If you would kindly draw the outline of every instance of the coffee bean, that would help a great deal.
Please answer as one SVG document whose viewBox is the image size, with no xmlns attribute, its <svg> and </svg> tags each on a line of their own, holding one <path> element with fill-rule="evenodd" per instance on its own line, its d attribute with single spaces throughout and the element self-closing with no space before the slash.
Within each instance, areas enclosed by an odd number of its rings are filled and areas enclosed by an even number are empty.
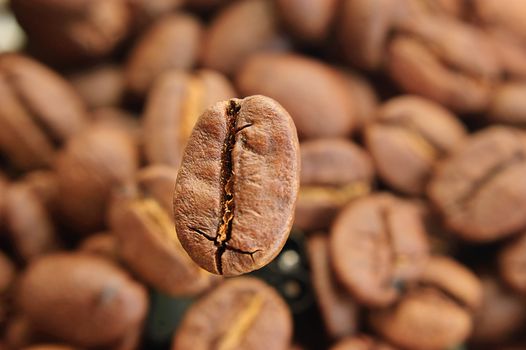
<svg viewBox="0 0 526 350">
<path fill-rule="evenodd" d="M 317 298 L 317 303 L 321 313 L 327 333 L 334 339 L 338 339 L 344 336 L 351 335 L 355 333 L 358 327 L 358 315 L 359 309 L 358 305 L 351 297 L 338 283 L 334 275 L 331 263 L 328 239 L 324 233 L 319 233 L 308 238 L 307 247 L 313 288 Z"/>
<path fill-rule="evenodd" d="M 428 194 L 433 202 L 443 215 L 446 225 L 464 239 L 477 242 L 488 242 L 508 236 L 526 227 L 526 184 L 523 180 L 526 175 L 526 138 L 521 130 L 495 126 L 480 131 L 474 134 L 439 165 L 428 187 Z"/>
<path fill-rule="evenodd" d="M 116 235 L 111 232 L 99 232 L 91 235 L 82 241 L 78 248 L 81 252 L 96 255 L 109 259 L 110 261 L 119 262 L 119 249 L 117 240 Z"/>
<path fill-rule="evenodd" d="M 234 279 L 229 279 L 196 303 L 188 310 L 176 332 L 171 350 L 195 349 L 200 350 L 215 348 L 227 350 L 242 349 L 265 349 L 286 350 L 290 345 L 292 330 L 292 319 L 287 306 L 276 291 L 261 281 L 254 278 L 243 277 Z"/>
<path fill-rule="evenodd" d="M 412 350 L 423 349 L 446 349 L 463 343 L 472 332 L 472 313 L 479 307 L 482 300 L 482 287 L 477 277 L 470 271 L 460 264 L 446 257 L 433 257 L 429 261 L 421 276 L 418 284 L 410 287 L 396 304 L 386 308 L 372 310 L 369 317 L 373 329 L 386 339 L 399 347 Z"/>
<path fill-rule="evenodd" d="M 21 307 L 33 326 L 46 333 L 82 347 L 104 346 L 121 338 L 129 328 L 142 321 L 146 315 L 147 307 L 147 295 L 145 289 L 114 264 L 102 258 L 89 255 L 66 253 L 44 256 L 31 264 L 23 274 L 17 299 Z"/>
<path fill-rule="evenodd" d="M 279 252 L 287 239 L 293 220 L 293 214 L 299 183 L 300 160 L 298 141 L 294 124 L 288 113 L 278 103 L 264 96 L 252 96 L 242 100 L 236 99 L 215 104 L 200 117 L 188 142 L 177 179 L 174 201 L 176 228 L 181 243 L 192 259 L 205 269 L 216 274 L 236 275 L 258 269 L 270 262 Z"/>
<path fill-rule="evenodd" d="M 15 279 L 16 273 L 15 265 L 14 264 L 9 257 L 2 252 L 0 252 L 0 300 L 12 285 Z"/>
<path fill-rule="evenodd" d="M 162 73 L 172 69 L 191 69 L 195 64 L 200 50 L 203 32 L 202 25 L 196 17 L 182 13 L 165 16 L 158 21 L 145 32 L 132 49 L 128 57 L 125 69 L 125 76 L 128 88 L 139 97 L 145 96 L 154 82 Z"/>
<path fill-rule="evenodd" d="M 526 257 L 524 253 L 526 252 L 526 234 L 522 233 L 520 236 L 508 242 L 500 251 L 498 257 L 499 268 L 500 274 L 505 282 L 515 290 L 522 294 L 526 294 L 526 274 L 523 267 L 526 262 Z"/>
<path fill-rule="evenodd" d="M 303 230 L 309 231 L 328 228 L 339 210 L 349 202 L 366 194 L 371 190 L 374 173 L 372 162 L 368 154 L 358 146 L 350 141 L 343 139 L 317 139 L 300 143 L 301 159 L 300 189 L 296 209 L 294 225 Z"/>
<path fill-rule="evenodd" d="M 522 97 L 526 92 L 526 84 L 517 82 L 518 83 L 510 83 L 504 84 L 496 88 L 493 94 L 492 100 L 489 107 L 488 116 L 491 121 L 498 122 L 520 126 L 526 125 L 526 105 Z"/>
<path fill-rule="evenodd" d="M 333 266 L 336 276 L 342 284 L 354 297 L 361 304 L 373 307 L 389 305 L 399 297 L 405 284 L 417 279 L 425 267 L 429 252 L 429 245 L 418 208 L 412 203 L 387 194 L 375 194 L 352 202 L 339 213 L 332 227 L 330 237 L 330 252 Z"/>
<path fill-rule="evenodd" d="M 163 75 L 154 85 L 149 95 L 143 122 L 145 150 L 147 161 L 152 164 L 166 164 L 179 168 L 185 145 L 198 118 L 204 110 L 212 104 L 237 96 L 230 82 L 222 75 L 214 71 L 204 69 L 192 74 L 180 71 L 172 71 Z"/>
<path fill-rule="evenodd" d="M 314 138 L 347 136 L 354 130 L 356 123 L 354 104 L 349 88 L 340 72 L 320 61 L 300 55 L 263 53 L 255 55 L 248 59 L 238 72 L 236 79 L 236 87 L 242 95 L 262 94 L 275 99 L 287 109 L 293 118 L 301 138 Z"/>
<path fill-rule="evenodd" d="M 380 176 L 386 183 L 394 189 L 410 195 L 424 194 L 425 187 L 432 172 L 435 161 L 447 154 L 465 138 L 466 131 L 463 125 L 448 111 L 439 105 L 420 97 L 407 95 L 394 98 L 385 103 L 379 110 L 376 122 L 366 128 L 365 136 L 367 148 L 370 152 Z"/>
<path fill-rule="evenodd" d="M 54 156 L 55 149 L 59 147 L 68 139 L 82 130 L 87 123 L 87 119 L 85 107 L 68 82 L 51 70 L 30 58 L 16 54 L 5 54 L 0 56 L 0 151 L 5 154 L 16 167 L 26 170 L 38 167 L 49 166 Z"/>
<path fill-rule="evenodd" d="M 82 98 L 89 108 L 95 108 L 109 106 L 118 106 L 123 98 L 125 86 L 123 71 L 121 67 L 116 65 L 100 65 L 93 68 L 76 72 L 69 77 L 69 79 L 75 89 Z"/>
<path fill-rule="evenodd" d="M 331 350 L 395 350 L 395 348 L 381 341 L 372 338 L 368 336 L 356 336 L 344 338 L 329 349 Z"/>
<path fill-rule="evenodd" d="M 164 166 L 154 166 L 142 169 L 138 176 L 139 192 L 129 198 L 122 199 L 113 204 L 110 213 L 110 225 L 117 238 L 120 255 L 126 264 L 139 278 L 163 293 L 173 296 L 190 296 L 198 294 L 209 288 L 218 281 L 218 277 L 203 270 L 192 261 L 179 242 L 173 223 L 172 212 L 173 187 L 177 174 L 177 170 Z"/>
</svg>

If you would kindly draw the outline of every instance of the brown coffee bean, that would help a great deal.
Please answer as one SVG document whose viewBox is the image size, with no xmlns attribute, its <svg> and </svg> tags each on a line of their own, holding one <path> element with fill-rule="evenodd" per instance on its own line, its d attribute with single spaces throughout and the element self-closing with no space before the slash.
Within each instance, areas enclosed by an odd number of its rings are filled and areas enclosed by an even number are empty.
<svg viewBox="0 0 526 350">
<path fill-rule="evenodd" d="M 429 247 L 421 216 L 417 206 L 412 203 L 387 194 L 375 194 L 352 202 L 340 212 L 332 226 L 330 237 L 330 253 L 335 274 L 342 284 L 355 298 L 358 303 L 373 307 L 389 305 L 400 296 L 403 285 L 417 279 L 425 267 L 429 252 Z"/>
<path fill-rule="evenodd" d="M 500 274 L 505 282 L 516 291 L 522 294 L 526 294 L 526 274 L 523 266 L 526 264 L 526 234 L 521 233 L 521 235 L 507 243 L 501 250 L 498 256 L 499 270 Z"/>
<path fill-rule="evenodd" d="M 93 232 L 103 228 L 107 203 L 112 190 L 132 181 L 138 165 L 137 151 L 132 139 L 126 132 L 104 125 L 94 125 L 76 137 L 72 138 L 58 156 L 55 166 L 55 170 L 58 177 L 60 199 L 59 204 L 61 218 L 68 227 L 76 232 L 83 233 Z"/>
<path fill-rule="evenodd" d="M 52 217 L 57 213 L 57 205 L 59 193 L 57 176 L 55 172 L 51 170 L 34 170 L 24 175 L 21 181 L 34 195 L 44 207 L 49 215 Z"/>
<path fill-rule="evenodd" d="M 201 45 L 203 28 L 198 19 L 188 14 L 180 13 L 163 17 L 141 36 L 129 55 L 125 70 L 125 76 L 128 88 L 138 96 L 145 96 L 157 77 L 171 69 L 190 69 L 195 65 Z"/>
<path fill-rule="evenodd" d="M 426 185 L 432 172 L 435 161 L 452 151 L 466 136 L 466 130 L 453 114 L 434 102 L 417 96 L 406 95 L 394 98 L 385 103 L 378 111 L 377 120 L 366 129 L 365 134 L 366 145 L 374 161 L 379 174 L 383 181 L 396 190 L 411 195 L 420 195 L 424 193 Z"/>
<path fill-rule="evenodd" d="M 338 71 L 320 61 L 302 56 L 289 54 L 259 54 L 251 57 L 239 71 L 236 78 L 236 86 L 242 95 L 262 94 L 275 99 L 280 103 L 291 113 L 301 138 L 314 138 L 347 136 L 352 132 L 356 125 L 354 102 L 349 94 L 349 89 L 345 80 Z"/>
<path fill-rule="evenodd" d="M 12 285 L 14 281 L 16 273 L 16 270 L 14 265 L 10 258 L 1 251 L 0 252 L 0 300 Z"/>
<path fill-rule="evenodd" d="M 150 164 L 166 164 L 179 168 L 184 149 L 195 123 L 202 112 L 211 105 L 219 101 L 225 100 L 237 96 L 230 82 L 222 75 L 214 71 L 202 69 L 193 74 L 180 71 L 172 71 L 167 73 L 154 84 L 148 98 L 143 124 L 146 158 Z"/>
<path fill-rule="evenodd" d="M 300 189 L 296 208 L 294 225 L 300 229 L 308 231 L 328 228 L 339 210 L 352 200 L 369 193 L 372 186 L 374 172 L 371 159 L 367 153 L 358 146 L 345 139 L 318 139 L 300 143 L 301 162 Z"/>
<path fill-rule="evenodd" d="M 433 257 L 427 264 L 419 281 L 420 285 L 414 286 L 408 290 L 396 305 L 382 309 L 373 310 L 370 314 L 370 320 L 374 329 L 387 340 L 402 348 L 411 350 L 424 349 L 446 349 L 460 344 L 467 339 L 473 327 L 471 315 L 480 305 L 482 298 L 482 287 L 477 277 L 470 271 L 458 263 L 446 257 Z"/>
<path fill-rule="evenodd" d="M 17 254 L 23 261 L 27 262 L 42 255 L 58 250 L 61 245 L 58 238 L 55 226 L 43 202 L 39 198 L 31 189 L 27 184 L 21 182 L 10 185 L 6 192 L 6 199 L 5 216 L 8 233 Z"/>
<path fill-rule="evenodd" d="M 24 29 L 26 34 L 29 38 L 30 47 L 42 58 L 56 62 L 70 64 L 107 55 L 127 36 L 131 20 L 131 14 L 126 0 L 79 0 L 75 1 L 61 0 L 12 0 L 11 4 L 18 21 Z"/>
<path fill-rule="evenodd" d="M 491 121 L 499 123 L 503 123 L 521 126 L 526 125 L 526 104 L 522 98 L 526 92 L 526 84 L 522 82 L 509 82 L 501 85 L 494 90 L 491 103 L 489 107 L 488 116 Z"/>
<path fill-rule="evenodd" d="M 31 264 L 22 276 L 18 297 L 19 304 L 33 326 L 50 335 L 79 346 L 87 347 L 102 346 L 121 338 L 128 329 L 144 319 L 147 309 L 147 297 L 146 290 L 115 265 L 102 258 L 90 255 L 64 253 L 42 257 Z"/>
<path fill-rule="evenodd" d="M 95 108 L 109 106 L 116 106 L 120 104 L 123 98 L 125 85 L 123 72 L 120 66 L 108 64 L 93 67 L 87 70 L 80 71 L 70 75 L 69 80 L 77 92 L 82 98 L 89 108 Z"/>
<path fill-rule="evenodd" d="M 128 0 L 133 10 L 134 16 L 135 21 L 137 26 L 141 29 L 145 28 L 148 25 L 154 20 L 170 13 L 179 8 L 183 3 L 187 3 L 189 1 L 177 0 Z"/>
<path fill-rule="evenodd" d="M 484 29 L 487 36 L 494 48 L 494 51 L 504 72 L 502 72 L 506 77 L 522 79 L 526 78 L 526 49 L 523 45 L 523 40 L 517 35 L 500 27 L 490 27 Z"/>
<path fill-rule="evenodd" d="M 519 36 L 522 40 L 526 39 L 526 3 L 519 1 L 511 1 L 504 6 L 497 0 L 474 0 L 472 6 L 475 14 L 478 21 L 484 25 L 490 26 L 501 27 Z"/>
<path fill-rule="evenodd" d="M 300 157 L 298 140 L 294 123 L 285 109 L 272 99 L 262 96 L 253 96 L 243 99 L 234 99 L 215 104 L 201 115 L 188 142 L 177 179 L 174 200 L 176 230 L 182 245 L 196 263 L 214 274 L 237 275 L 261 268 L 267 264 L 278 254 L 288 237 L 293 220 L 293 213 L 299 186 Z"/>
<path fill-rule="evenodd" d="M 117 238 L 120 255 L 128 267 L 145 282 L 166 294 L 173 296 L 189 296 L 198 294 L 209 288 L 218 281 L 218 277 L 203 270 L 192 261 L 181 245 L 177 237 L 171 213 L 172 209 L 173 189 L 177 174 L 177 169 L 164 166 L 154 166 L 142 169 L 138 176 L 139 193 L 131 198 L 117 201 L 111 208 L 111 227 Z"/>
<path fill-rule="evenodd" d="M 483 32 L 465 23 L 450 17 L 428 16 L 417 16 L 415 19 L 404 23 L 404 30 L 409 34 L 399 36 L 390 43 L 388 53 L 388 69 L 391 76 L 406 92 L 422 95 L 458 112 L 475 112 L 484 110 L 489 103 L 492 84 L 500 73 L 500 67 L 492 46 Z"/>
<path fill-rule="evenodd" d="M 67 139 L 80 131 L 86 125 L 86 114 L 85 107 L 70 85 L 55 73 L 39 63 L 22 55 L 12 54 L 5 54 L 0 56 L 0 149 L 16 167 L 26 170 L 32 168 L 49 165 L 53 157 L 55 149 Z"/>
<path fill-rule="evenodd" d="M 308 238 L 307 243 L 307 250 L 311 273 L 311 279 L 317 302 L 327 332 L 331 338 L 338 339 L 344 336 L 351 335 L 355 333 L 358 327 L 357 323 L 359 309 L 357 304 L 341 286 L 336 281 L 332 268 L 329 253 L 329 246 L 326 234 L 319 233 Z"/>
<path fill-rule="evenodd" d="M 361 129 L 373 121 L 376 117 L 378 105 L 378 96 L 368 80 L 356 72 L 348 70 L 342 70 L 342 73 L 350 90 L 351 99 L 355 102 L 356 129 Z"/>
<path fill-rule="evenodd" d="M 337 0 L 317 0 L 313 1 L 297 0 L 276 0 L 276 5 L 278 14 L 288 30 L 301 40 L 306 41 L 310 43 L 315 42 L 319 42 L 327 38 L 336 14 L 338 2 Z"/>
<path fill-rule="evenodd" d="M 482 345 L 485 344 L 494 344 L 505 341 L 512 338 L 512 334 L 517 331 L 523 326 L 526 319 L 526 304 L 523 297 L 512 292 L 497 279 L 493 275 L 486 274 L 481 277 L 483 292 L 483 300 L 480 308 L 475 315 L 474 324 L 474 328 L 470 338 L 472 342 Z"/>
<path fill-rule="evenodd" d="M 78 249 L 84 253 L 92 254 L 107 258 L 111 261 L 119 262 L 118 242 L 117 241 L 116 235 L 111 232 L 99 232 L 101 233 L 96 233 L 89 236 L 83 240 Z"/>
<path fill-rule="evenodd" d="M 235 2 L 224 9 L 214 18 L 206 34 L 201 60 L 204 67 L 216 70 L 231 76 L 249 56 L 255 53 L 265 51 L 282 51 L 288 48 L 286 41 L 281 37 L 278 31 L 277 15 L 272 1 L 260 0 L 249 0 Z"/>
<path fill-rule="evenodd" d="M 523 180 L 526 176 L 526 138 L 521 130 L 496 126 L 484 129 L 474 134 L 448 157 L 439 164 L 428 188 L 428 195 L 444 217 L 446 225 L 462 238 L 477 242 L 487 242 L 505 237 L 526 227 L 526 184 Z"/>
<path fill-rule="evenodd" d="M 8 186 L 8 181 L 4 174 L 0 171 L 0 237 L 2 236 L 4 232 L 5 220 L 5 213 L 6 201 L 5 196 Z"/>
<path fill-rule="evenodd" d="M 275 290 L 261 281 L 254 278 L 243 277 L 228 280 L 197 302 L 188 310 L 176 332 L 171 350 L 195 349 L 200 350 L 213 348 L 229 350 L 242 349 L 272 349 L 276 350 L 287 349 L 290 345 L 292 330 L 292 320 L 288 307 Z"/>
<path fill-rule="evenodd" d="M 372 338 L 368 336 L 356 336 L 344 338 L 329 349 L 331 350 L 395 350 L 395 348 L 381 341 Z"/>
</svg>

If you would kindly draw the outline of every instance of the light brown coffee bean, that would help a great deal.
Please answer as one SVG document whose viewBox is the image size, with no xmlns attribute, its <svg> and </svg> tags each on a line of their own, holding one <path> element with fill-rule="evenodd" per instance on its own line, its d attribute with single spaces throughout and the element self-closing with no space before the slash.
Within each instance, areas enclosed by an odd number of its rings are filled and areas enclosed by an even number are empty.
<svg viewBox="0 0 526 350">
<path fill-rule="evenodd" d="M 78 248 L 82 253 L 92 254 L 103 257 L 115 262 L 120 262 L 119 251 L 116 235 L 111 232 L 101 232 L 90 235 L 82 241 Z"/>
<path fill-rule="evenodd" d="M 100 257 L 80 254 L 63 253 L 44 257 L 32 263 L 24 273 L 21 279 L 19 293 L 17 297 L 19 304 L 33 326 L 46 333 L 82 347 L 104 346 L 122 337 L 131 326 L 145 318 L 147 309 L 147 295 L 145 289 L 114 264 Z"/>
<path fill-rule="evenodd" d="M 383 342 L 368 336 L 362 335 L 364 336 L 358 336 L 348 337 L 344 338 L 329 349 L 331 350 L 395 350 L 395 348 Z"/>
<path fill-rule="evenodd" d="M 241 277 L 227 280 L 213 291 L 201 299 L 188 310 L 176 332 L 171 350 L 181 350 L 190 349 L 201 350 L 213 348 L 234 350 L 241 349 L 265 349 L 286 350 L 290 345 L 292 330 L 292 320 L 288 307 L 275 290 L 270 287 L 263 282 L 254 278 Z"/>
<path fill-rule="evenodd" d="M 147 31 L 143 34 L 129 54 L 125 70 L 125 76 L 128 89 L 139 97 L 144 97 L 158 76 L 171 69 L 191 69 L 196 63 L 201 46 L 203 28 L 198 19 L 191 15 L 182 13 L 178 13 L 161 18 Z"/>
<path fill-rule="evenodd" d="M 196 121 L 204 110 L 212 104 L 237 96 L 230 82 L 222 75 L 214 71 L 203 69 L 192 74 L 180 71 L 174 71 L 168 72 L 155 83 L 149 95 L 143 121 L 144 138 L 146 158 L 150 164 L 165 164 L 179 168 L 184 150 Z"/>
<path fill-rule="evenodd" d="M 493 92 L 492 100 L 489 107 L 488 116 L 491 122 L 510 124 L 518 126 L 522 126 L 526 125 L 526 104 L 522 98 L 526 92 L 526 84 L 522 82 L 511 82 L 509 83 L 505 83 L 497 87 Z"/>
<path fill-rule="evenodd" d="M 400 297 L 404 284 L 417 280 L 426 266 L 429 253 L 429 246 L 421 215 L 417 206 L 412 203 L 393 196 L 389 194 L 375 194 L 355 201 L 347 205 L 338 215 L 332 226 L 330 236 L 330 254 L 334 270 L 337 278 L 342 284 L 354 297 L 358 303 L 373 307 L 387 306 Z"/>
<path fill-rule="evenodd" d="M 526 251 L 526 234 L 523 232 L 517 237 L 509 241 L 501 250 L 498 255 L 499 272 L 505 282 L 516 291 L 522 294 L 526 294 L 526 274 L 523 267 L 526 262 L 526 258 L 524 254 Z"/>
<path fill-rule="evenodd" d="M 235 275 L 249 272 L 265 266 L 278 254 L 288 237 L 292 223 L 299 183 L 300 160 L 298 140 L 294 123 L 285 109 L 272 99 L 262 96 L 252 96 L 241 100 L 235 99 L 218 103 L 206 110 L 199 119 L 187 145 L 177 180 L 174 199 L 174 208 L 177 233 L 182 245 L 195 262 L 206 270 L 216 274 Z"/>
<path fill-rule="evenodd" d="M 349 136 L 356 126 L 354 102 L 349 94 L 349 90 L 345 80 L 338 71 L 318 60 L 295 54 L 266 54 L 253 55 L 238 72 L 236 79 L 236 86 L 241 95 L 263 94 L 277 100 L 289 111 L 298 129 L 299 136 L 304 139 L 313 138 Z"/>
<path fill-rule="evenodd" d="M 85 70 L 79 71 L 69 76 L 69 80 L 77 92 L 82 98 L 89 108 L 94 108 L 112 106 L 116 106 L 121 103 L 124 95 L 125 85 L 123 72 L 120 66 L 109 64 L 104 64 Z"/>
</svg>

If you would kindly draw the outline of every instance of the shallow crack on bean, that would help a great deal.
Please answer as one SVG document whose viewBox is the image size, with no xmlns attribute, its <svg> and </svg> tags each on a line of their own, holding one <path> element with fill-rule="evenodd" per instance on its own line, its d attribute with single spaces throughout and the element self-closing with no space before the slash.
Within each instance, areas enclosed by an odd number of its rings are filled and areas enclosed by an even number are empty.
<svg viewBox="0 0 526 350">
<path fill-rule="evenodd" d="M 215 237 L 213 237 L 207 234 L 203 231 L 199 229 L 192 227 L 189 226 L 188 228 L 192 231 L 193 231 L 206 238 L 207 240 L 215 242 Z"/>
<path fill-rule="evenodd" d="M 522 150 L 518 150 L 510 158 L 505 161 L 496 164 L 483 176 L 475 181 L 473 183 L 465 194 L 459 198 L 456 202 L 456 204 L 462 207 L 466 207 L 478 194 L 482 189 L 486 187 L 485 185 L 491 181 L 501 173 L 507 169 L 514 166 L 514 165 L 522 163 L 526 160 L 526 156 Z"/>
<path fill-rule="evenodd" d="M 237 248 L 227 245 L 225 245 L 225 250 L 232 251 L 236 253 L 248 255 L 251 257 L 252 261 L 255 261 L 253 255 L 256 253 L 261 251 L 261 249 L 257 249 L 252 251 L 247 251 Z"/>
<path fill-rule="evenodd" d="M 223 274 L 221 258 L 226 249 L 226 244 L 231 238 L 235 206 L 234 197 L 234 183 L 235 175 L 233 165 L 232 154 L 236 140 L 236 131 L 237 117 L 241 107 L 235 100 L 230 100 L 226 110 L 226 119 L 227 134 L 223 144 L 221 160 L 221 192 L 220 217 L 221 219 L 218 225 L 214 242 L 217 248 L 215 257 L 216 267 L 219 274 Z"/>
</svg>

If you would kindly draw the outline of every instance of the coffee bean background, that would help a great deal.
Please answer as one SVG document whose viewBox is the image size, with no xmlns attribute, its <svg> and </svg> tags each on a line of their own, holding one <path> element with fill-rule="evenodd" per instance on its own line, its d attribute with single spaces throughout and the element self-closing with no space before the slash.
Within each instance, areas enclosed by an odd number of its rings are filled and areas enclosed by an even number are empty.
<svg viewBox="0 0 526 350">
<path fill-rule="evenodd" d="M 0 0 L 0 350 L 130 350 L 243 349 L 526 350 L 526 7 L 523 0 Z M 174 188 L 186 145 L 199 115 L 220 101 L 238 101 L 252 95 L 265 95 L 278 102 L 292 117 L 299 137 L 300 181 L 292 230 L 278 255 L 260 269 L 238 277 L 217 276 L 196 265 L 176 236 L 173 210 Z M 256 139 L 259 148 L 271 149 L 279 132 L 268 127 Z M 249 173 L 263 185 L 275 180 L 267 169 Z M 277 246 L 282 244 L 266 233 L 257 242 Z M 254 234 L 268 232 L 269 224 Z"/>
</svg>

